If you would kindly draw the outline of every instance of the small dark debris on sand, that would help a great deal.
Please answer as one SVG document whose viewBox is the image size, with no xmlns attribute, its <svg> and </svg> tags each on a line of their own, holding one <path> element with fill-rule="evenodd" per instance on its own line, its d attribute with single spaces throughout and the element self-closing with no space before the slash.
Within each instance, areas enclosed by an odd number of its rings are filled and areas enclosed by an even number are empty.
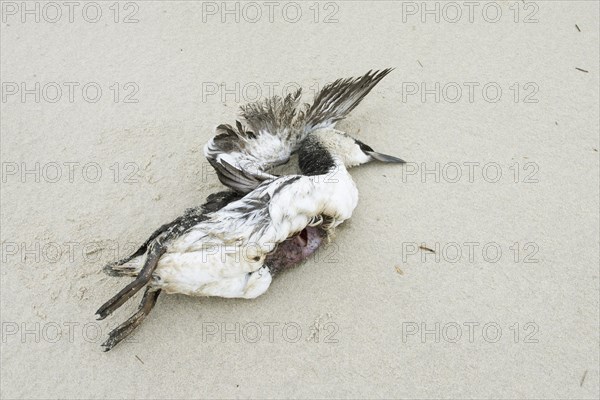
<svg viewBox="0 0 600 400">
<path fill-rule="evenodd" d="M 136 359 L 137 358 L 143 365 L 144 363 L 139 356 L 135 355 Z"/>
<path fill-rule="evenodd" d="M 575 26 L 579 33 L 580 31 L 581 33 L 581 31 L 578 25 L 576 23 Z"/>
<path fill-rule="evenodd" d="M 578 67 L 575 68 L 575 69 L 585 73 L 587 73 L 590 71 L 582 69 Z"/>
<path fill-rule="evenodd" d="M 86 251 L 85 255 L 91 255 L 96 253 L 103 250 L 102 249 L 101 247 L 97 247 L 97 248 Z"/>
<path fill-rule="evenodd" d="M 418 64 L 423 68 L 423 67 L 422 63 L 418 60 L 417 59 Z"/>
<path fill-rule="evenodd" d="M 419 246 L 419 249 L 427 251 L 431 253 L 435 253 L 435 251 L 423 245 Z"/>
<path fill-rule="evenodd" d="M 581 388 L 583 384 L 587 375 L 588 371 L 589 370 L 585 370 L 585 371 L 580 381 L 580 386 Z"/>
</svg>

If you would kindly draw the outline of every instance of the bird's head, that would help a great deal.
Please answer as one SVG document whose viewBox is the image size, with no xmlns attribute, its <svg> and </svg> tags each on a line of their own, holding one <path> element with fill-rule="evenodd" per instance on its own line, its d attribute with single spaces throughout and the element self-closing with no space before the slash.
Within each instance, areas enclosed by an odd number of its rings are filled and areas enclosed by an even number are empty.
<svg viewBox="0 0 600 400">
<path fill-rule="evenodd" d="M 300 166 L 304 173 L 313 174 L 321 174 L 327 172 L 327 168 L 330 164 L 341 163 L 347 168 L 353 167 L 373 161 L 377 161 L 389 163 L 397 163 L 401 164 L 406 163 L 402 159 L 374 151 L 370 146 L 340 131 L 328 129 L 312 132 L 304 142 L 299 151 L 299 158 Z"/>
</svg>

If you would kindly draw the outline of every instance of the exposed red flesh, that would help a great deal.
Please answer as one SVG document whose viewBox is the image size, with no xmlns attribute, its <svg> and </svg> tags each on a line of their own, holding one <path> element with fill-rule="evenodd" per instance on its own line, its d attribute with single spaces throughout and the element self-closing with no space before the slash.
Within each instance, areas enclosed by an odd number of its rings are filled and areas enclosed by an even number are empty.
<svg viewBox="0 0 600 400">
<path fill-rule="evenodd" d="M 283 270 L 294 266 L 300 263 L 314 253 L 320 246 L 326 236 L 326 232 L 320 227 L 307 227 L 298 234 L 289 238 L 280 244 L 275 251 L 266 258 L 265 263 L 270 269 L 272 276 Z"/>
</svg>

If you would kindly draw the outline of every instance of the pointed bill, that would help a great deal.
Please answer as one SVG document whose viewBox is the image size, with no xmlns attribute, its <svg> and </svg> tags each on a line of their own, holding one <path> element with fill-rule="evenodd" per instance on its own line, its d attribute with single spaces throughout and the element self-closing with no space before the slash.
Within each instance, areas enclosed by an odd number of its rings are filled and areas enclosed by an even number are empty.
<svg viewBox="0 0 600 400">
<path fill-rule="evenodd" d="M 374 159 L 382 162 L 391 163 L 398 163 L 402 164 L 406 163 L 405 161 L 399 158 L 392 156 L 372 151 L 373 152 L 368 151 L 370 152 L 365 152 Z"/>
</svg>

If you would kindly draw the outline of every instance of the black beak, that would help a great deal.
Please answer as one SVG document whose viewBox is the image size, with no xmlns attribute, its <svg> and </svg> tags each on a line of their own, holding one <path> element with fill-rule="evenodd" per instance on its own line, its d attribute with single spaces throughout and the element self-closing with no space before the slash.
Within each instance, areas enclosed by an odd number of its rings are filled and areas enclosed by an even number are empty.
<svg viewBox="0 0 600 400">
<path fill-rule="evenodd" d="M 403 164 L 406 162 L 405 161 L 399 158 L 392 156 L 379 153 L 372 151 L 367 151 L 366 153 L 374 159 L 382 162 L 391 163 L 398 163 Z"/>
</svg>

